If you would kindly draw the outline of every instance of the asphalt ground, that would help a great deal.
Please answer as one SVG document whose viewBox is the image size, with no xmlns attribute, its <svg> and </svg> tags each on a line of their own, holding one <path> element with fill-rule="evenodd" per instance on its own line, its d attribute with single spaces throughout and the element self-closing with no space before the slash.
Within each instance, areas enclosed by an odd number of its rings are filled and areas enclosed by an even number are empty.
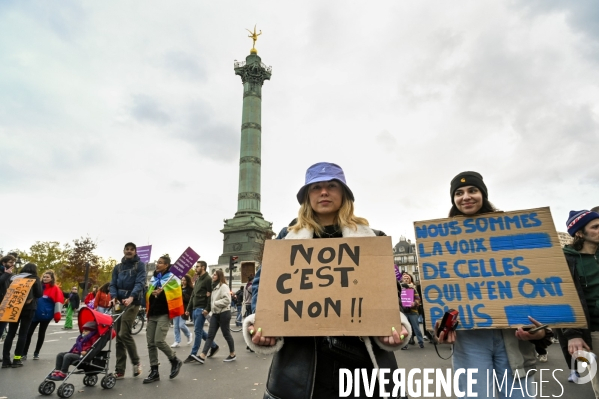
<svg viewBox="0 0 599 399">
<path fill-rule="evenodd" d="M 212 359 L 208 359 L 205 364 L 184 364 L 178 377 L 172 380 L 168 379 L 170 365 L 166 357 L 160 351 L 161 367 L 161 381 L 149 384 L 142 384 L 142 380 L 149 372 L 145 329 L 134 337 L 142 360 L 143 368 L 142 375 L 134 378 L 129 364 L 125 379 L 117 381 L 116 386 L 109 390 L 102 389 L 99 382 L 93 387 L 83 386 L 83 375 L 72 375 L 67 382 L 74 384 L 75 392 L 72 397 L 89 398 L 170 398 L 174 399 L 197 398 L 262 398 L 271 357 L 248 352 L 241 333 L 233 333 L 236 347 L 237 361 L 223 363 L 228 354 L 227 345 L 219 331 L 216 340 L 221 349 Z M 44 397 L 38 393 L 38 387 L 46 375 L 53 370 L 57 353 L 70 350 L 78 334 L 78 330 L 61 330 L 62 322 L 49 326 L 39 360 L 27 359 L 23 368 L 0 369 L 0 399 L 23 399 Z M 590 384 L 580 385 L 566 382 L 569 372 L 558 345 L 553 345 L 549 348 L 548 363 L 537 363 L 537 368 L 548 370 L 543 372 L 542 396 L 570 399 L 593 399 L 593 392 Z M 451 361 L 439 359 L 432 344 L 425 343 L 425 349 L 420 349 L 417 345 L 395 352 L 399 367 L 406 369 L 406 373 L 413 368 L 439 368 L 444 370 L 451 367 Z M 183 336 L 183 345 L 175 350 L 182 360 L 186 358 L 190 351 L 190 346 L 185 345 L 186 340 Z M 438 348 L 445 358 L 449 353 L 449 346 L 443 346 Z M 113 356 L 110 360 L 109 370 L 113 372 L 115 363 L 113 346 Z M 172 328 L 167 338 L 169 344 L 173 342 L 173 333 Z M 32 337 L 35 343 L 37 333 Z M 55 391 L 50 397 L 57 397 Z M 430 391 L 435 392 L 434 386 Z"/>
</svg>

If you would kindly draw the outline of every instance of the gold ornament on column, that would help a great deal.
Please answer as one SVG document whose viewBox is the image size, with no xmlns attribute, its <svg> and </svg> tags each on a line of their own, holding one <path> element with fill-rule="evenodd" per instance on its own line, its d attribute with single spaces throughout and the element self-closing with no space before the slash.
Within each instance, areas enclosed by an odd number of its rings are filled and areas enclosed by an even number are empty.
<svg viewBox="0 0 599 399">
<path fill-rule="evenodd" d="M 253 46 L 251 50 L 250 51 L 251 54 L 257 54 L 258 52 L 256 48 L 255 49 L 255 44 L 258 38 L 258 36 L 262 34 L 262 33 L 261 29 L 259 33 L 256 33 L 256 25 L 254 26 L 254 30 L 253 32 L 247 29 L 246 29 L 250 34 L 248 37 L 252 38 L 253 42 Z"/>
</svg>

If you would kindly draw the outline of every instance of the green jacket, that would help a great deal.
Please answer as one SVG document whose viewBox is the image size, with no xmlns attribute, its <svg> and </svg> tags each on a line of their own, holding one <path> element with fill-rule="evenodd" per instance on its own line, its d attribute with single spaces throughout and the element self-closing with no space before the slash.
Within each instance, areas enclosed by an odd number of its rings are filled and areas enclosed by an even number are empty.
<svg viewBox="0 0 599 399">
<path fill-rule="evenodd" d="M 590 331 L 599 331 L 599 262 L 596 255 L 582 254 L 569 246 L 565 246 L 563 250 L 579 296 L 590 330 L 569 328 L 563 330 L 564 335 L 567 339 L 578 338 L 583 338 L 586 342 L 590 344 Z"/>
<path fill-rule="evenodd" d="M 209 274 L 210 273 L 205 273 L 196 280 L 191 297 L 188 305 L 186 311 L 192 313 L 194 308 L 202 308 L 210 312 L 211 306 L 210 295 L 212 291 L 212 279 Z"/>
</svg>

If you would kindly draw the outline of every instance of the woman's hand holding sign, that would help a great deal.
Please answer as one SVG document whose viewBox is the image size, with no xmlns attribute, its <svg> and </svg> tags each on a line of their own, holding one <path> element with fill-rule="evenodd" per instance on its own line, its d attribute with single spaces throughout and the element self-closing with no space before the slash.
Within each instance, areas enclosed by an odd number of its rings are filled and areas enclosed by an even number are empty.
<svg viewBox="0 0 599 399">
<path fill-rule="evenodd" d="M 379 341 L 386 345 L 397 346 L 401 344 L 403 340 L 408 334 L 407 330 L 402 326 L 401 334 L 401 336 L 393 326 L 392 329 L 392 334 L 389 336 L 384 336 L 376 337 L 380 340 Z"/>
<path fill-rule="evenodd" d="M 275 346 L 277 339 L 276 337 L 262 337 L 261 327 L 257 331 L 252 323 L 248 327 L 249 332 L 252 337 L 252 343 L 259 346 Z"/>
<path fill-rule="evenodd" d="M 546 333 L 545 329 L 547 326 L 539 322 L 530 316 L 527 317 L 536 327 L 531 329 L 526 328 L 531 331 L 527 331 L 520 327 L 516 330 L 516 337 L 520 340 L 528 340 L 526 341 L 535 340 L 539 340 L 544 338 Z"/>
</svg>

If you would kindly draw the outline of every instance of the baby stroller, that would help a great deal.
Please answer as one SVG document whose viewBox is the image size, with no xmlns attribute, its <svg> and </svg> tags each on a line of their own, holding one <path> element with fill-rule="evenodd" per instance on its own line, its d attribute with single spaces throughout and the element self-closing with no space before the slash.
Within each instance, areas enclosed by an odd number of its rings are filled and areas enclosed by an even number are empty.
<svg viewBox="0 0 599 399">
<path fill-rule="evenodd" d="M 100 336 L 90 349 L 74 366 L 75 366 L 66 376 L 58 388 L 57 393 L 60 398 L 68 398 L 72 396 L 75 390 L 74 385 L 66 382 L 72 374 L 84 374 L 83 384 L 90 387 L 95 385 L 98 381 L 98 374 L 105 374 L 100 383 L 103 389 L 112 389 L 116 384 L 116 377 L 111 373 L 109 373 L 109 363 L 111 344 L 112 339 L 116 337 L 116 332 L 114 329 L 114 323 L 122 314 L 116 315 L 114 318 L 110 315 L 101 313 L 86 307 L 80 310 L 78 317 L 79 332 L 83 332 L 83 327 L 87 322 L 94 321 L 97 325 L 97 332 Z M 49 374 L 44 381 L 40 384 L 38 390 L 41 395 L 51 395 L 55 389 L 55 381 L 49 379 Z M 108 349 L 104 350 L 107 343 Z"/>
</svg>

